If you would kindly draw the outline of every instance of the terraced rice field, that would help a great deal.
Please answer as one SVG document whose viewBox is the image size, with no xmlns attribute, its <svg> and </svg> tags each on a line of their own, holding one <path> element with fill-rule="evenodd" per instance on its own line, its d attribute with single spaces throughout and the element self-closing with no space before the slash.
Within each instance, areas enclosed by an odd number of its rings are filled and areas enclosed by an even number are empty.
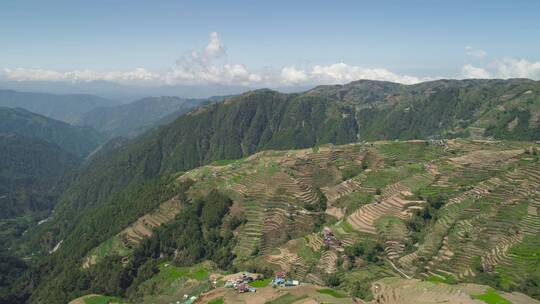
<svg viewBox="0 0 540 304">
<path fill-rule="evenodd" d="M 420 141 L 329 146 L 295 151 L 266 151 L 241 160 L 191 170 L 179 178 L 191 178 L 197 182 L 189 194 L 191 200 L 207 189 L 218 189 L 228 194 L 234 202 L 235 213 L 246 220 L 235 231 L 235 266 L 240 268 L 256 258 L 257 266 L 286 271 L 290 277 L 318 284 L 325 284 L 328 277 L 334 275 L 341 280 L 340 286 L 350 291 L 384 277 L 405 277 L 440 283 L 474 282 L 486 277 L 498 277 L 503 288 L 517 288 L 533 279 L 540 270 L 538 261 L 540 241 L 540 163 L 537 156 L 531 155 L 528 143 L 452 140 L 440 142 Z M 171 201 L 133 223 L 119 235 L 125 247 L 136 244 L 152 233 L 152 229 L 172 219 L 178 211 L 178 204 Z M 429 290 L 418 297 L 423 301 L 437 301 L 451 298 L 468 303 L 470 296 L 449 287 L 442 295 Z M 369 258 L 365 252 L 350 257 L 350 248 L 367 240 L 378 245 L 377 259 Z M 403 290 L 379 303 L 399 303 L 401 296 L 408 299 L 411 295 Z M 328 228 L 335 239 L 325 240 L 322 230 Z M 354 174 L 343 174 L 347 168 L 355 168 Z M 371 291 L 375 297 L 387 292 Z"/>
</svg>

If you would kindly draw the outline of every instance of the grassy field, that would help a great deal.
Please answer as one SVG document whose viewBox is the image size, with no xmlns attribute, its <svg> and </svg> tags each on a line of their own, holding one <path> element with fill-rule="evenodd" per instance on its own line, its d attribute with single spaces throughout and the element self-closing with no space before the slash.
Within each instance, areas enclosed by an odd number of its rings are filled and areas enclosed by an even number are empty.
<svg viewBox="0 0 540 304">
<path fill-rule="evenodd" d="M 258 280 L 253 282 L 249 284 L 251 286 L 256 288 L 260 288 L 268 286 L 272 280 L 271 278 L 266 278 L 268 279 Z"/>
<path fill-rule="evenodd" d="M 347 295 L 339 291 L 333 289 L 327 288 L 325 289 L 320 289 L 316 291 L 319 293 L 329 295 L 336 298 L 346 298 L 347 296 Z"/>
<path fill-rule="evenodd" d="M 500 295 L 494 290 L 490 288 L 490 289 L 487 290 L 485 294 L 472 296 L 475 299 L 477 299 L 489 304 L 512 304 L 512 303 L 504 298 Z"/>
<path fill-rule="evenodd" d="M 411 176 L 416 173 L 421 173 L 423 169 L 417 164 L 411 164 L 405 166 L 393 167 L 377 171 L 373 171 L 369 173 L 366 182 L 363 184 L 366 186 L 376 188 L 382 188 L 387 185 L 394 183 Z"/>
<path fill-rule="evenodd" d="M 224 303 L 224 299 L 222 298 L 216 298 L 218 299 L 214 299 L 208 302 L 208 304 L 222 304 Z"/>
<path fill-rule="evenodd" d="M 424 142 L 413 143 L 409 142 L 391 142 L 384 144 L 377 147 L 379 151 L 387 157 L 389 161 L 402 162 L 416 162 L 425 161 L 433 159 L 439 155 L 442 154 L 442 150 L 435 147 L 429 145 Z"/>
<path fill-rule="evenodd" d="M 357 209 L 362 205 L 369 203 L 373 200 L 374 196 L 371 194 L 363 192 L 354 192 L 352 193 L 344 196 L 338 199 L 336 203 L 336 206 L 342 208 L 347 208 L 347 213 L 350 213 Z"/>
<path fill-rule="evenodd" d="M 265 304 L 290 304 L 302 299 L 304 299 L 308 297 L 307 295 L 297 296 L 295 296 L 290 294 L 286 294 L 274 300 L 266 302 Z"/>
<path fill-rule="evenodd" d="M 85 298 L 84 300 L 86 304 L 99 304 L 118 303 L 128 303 L 121 300 L 121 299 L 116 297 L 100 296 L 93 296 L 91 297 Z"/>
<path fill-rule="evenodd" d="M 178 267 L 168 263 L 164 263 L 159 266 L 160 274 L 167 278 L 171 280 L 176 280 L 183 277 L 200 281 L 208 280 L 209 276 L 208 270 L 202 266 L 184 267 Z"/>
</svg>

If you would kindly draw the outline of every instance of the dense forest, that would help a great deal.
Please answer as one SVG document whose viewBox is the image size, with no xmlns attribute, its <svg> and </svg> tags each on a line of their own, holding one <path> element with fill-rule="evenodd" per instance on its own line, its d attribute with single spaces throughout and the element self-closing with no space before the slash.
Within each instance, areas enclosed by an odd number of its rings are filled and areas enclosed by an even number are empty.
<svg viewBox="0 0 540 304">
<path fill-rule="evenodd" d="M 79 162 L 78 158 L 64 151 L 57 146 L 43 141 L 13 134 L 0 134 L 0 222 L 1 230 L 0 239 L 4 245 L 8 245 L 13 238 L 21 235 L 31 222 L 33 218 L 42 218 L 48 214 L 53 207 L 60 191 L 60 182 L 66 173 L 77 166 Z"/>
</svg>

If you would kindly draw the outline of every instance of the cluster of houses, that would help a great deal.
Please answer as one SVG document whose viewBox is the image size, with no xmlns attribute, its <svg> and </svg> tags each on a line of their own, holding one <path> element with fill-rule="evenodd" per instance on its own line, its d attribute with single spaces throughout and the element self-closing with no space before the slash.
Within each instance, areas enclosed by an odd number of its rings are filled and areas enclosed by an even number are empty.
<svg viewBox="0 0 540 304">
<path fill-rule="evenodd" d="M 338 247 L 342 245 L 341 241 L 337 239 L 329 228 L 324 228 L 322 232 L 322 234 L 324 241 L 325 245 L 330 246 L 336 246 Z"/>
<path fill-rule="evenodd" d="M 280 271 L 276 273 L 274 278 L 271 283 L 273 288 L 280 287 L 287 287 L 296 286 L 300 285 L 300 282 L 296 280 L 288 279 L 286 277 L 286 273 L 282 271 Z"/>
<path fill-rule="evenodd" d="M 224 287 L 229 288 L 234 288 L 238 293 L 255 292 L 256 292 L 256 288 L 250 286 L 249 283 L 253 282 L 256 278 L 253 277 L 253 275 L 249 275 L 245 273 L 244 272 L 241 276 L 236 279 L 226 281 Z"/>
</svg>

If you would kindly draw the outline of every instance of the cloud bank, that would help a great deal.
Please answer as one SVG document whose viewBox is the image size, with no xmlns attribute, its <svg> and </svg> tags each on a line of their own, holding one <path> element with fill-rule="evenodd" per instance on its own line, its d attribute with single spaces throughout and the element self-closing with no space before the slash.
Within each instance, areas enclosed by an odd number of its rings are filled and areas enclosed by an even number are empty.
<svg viewBox="0 0 540 304">
<path fill-rule="evenodd" d="M 462 76 L 465 78 L 500 78 L 504 79 L 509 78 L 528 78 L 537 80 L 540 79 L 540 62 L 532 62 L 525 59 L 504 58 L 495 60 L 486 66 L 484 67 L 474 66 L 470 64 L 466 64 L 462 69 Z"/>
<path fill-rule="evenodd" d="M 326 65 L 316 65 L 306 68 L 299 68 L 295 66 L 287 66 L 276 69 L 254 70 L 241 63 L 232 63 L 227 61 L 227 49 L 221 38 L 217 32 L 212 32 L 209 36 L 209 40 L 206 46 L 199 50 L 195 50 L 179 58 L 173 66 L 167 70 L 157 71 L 144 68 L 136 68 L 131 70 L 115 71 L 102 71 L 89 69 L 65 71 L 46 69 L 24 68 L 8 68 L 0 69 L 0 78 L 17 81 L 46 81 L 87 82 L 101 80 L 125 84 L 154 85 L 203 85 L 208 84 L 256 86 L 289 86 L 331 84 L 341 84 L 362 79 L 381 80 L 409 84 L 436 79 L 399 74 L 384 68 L 372 68 L 350 65 L 342 62 Z M 490 60 L 487 64 L 487 51 L 469 46 L 465 46 L 465 54 L 476 63 L 468 63 L 462 66 L 460 74 L 445 78 L 511 78 L 518 77 L 525 78 L 540 79 L 540 62 L 532 62 L 525 59 L 518 59 L 510 58 Z"/>
</svg>

